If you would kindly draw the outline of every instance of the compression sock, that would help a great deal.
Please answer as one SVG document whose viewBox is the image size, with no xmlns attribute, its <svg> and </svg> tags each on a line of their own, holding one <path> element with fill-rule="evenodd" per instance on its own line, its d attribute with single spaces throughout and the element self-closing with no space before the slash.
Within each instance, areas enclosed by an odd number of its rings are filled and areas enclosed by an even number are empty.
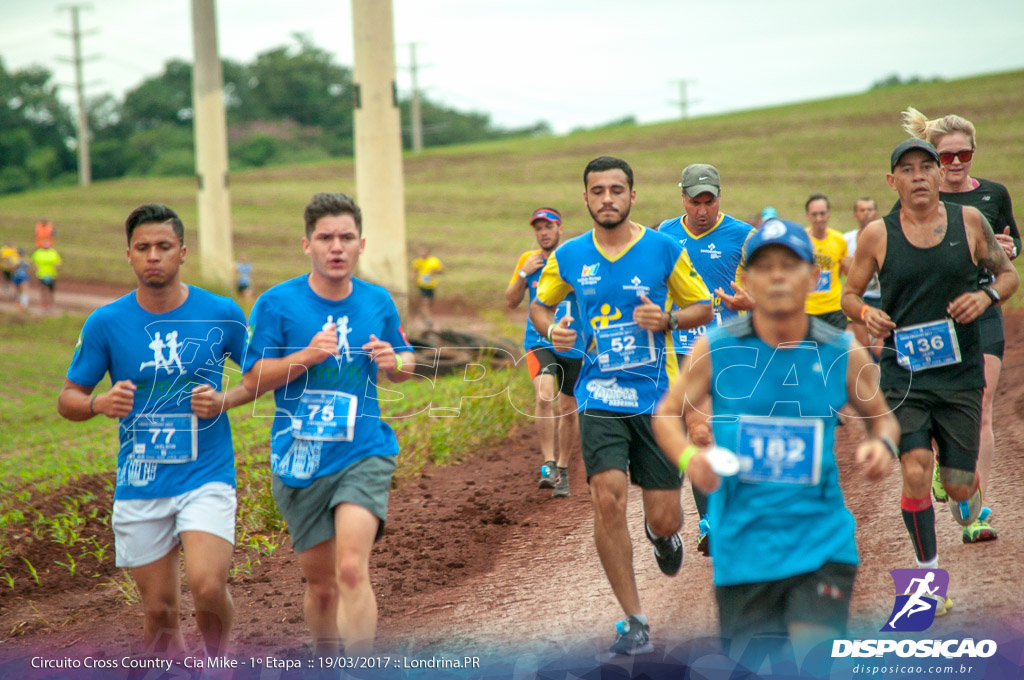
<svg viewBox="0 0 1024 680">
<path fill-rule="evenodd" d="M 701 519 L 705 519 L 707 512 L 707 495 L 700 491 L 696 486 L 692 486 L 692 491 L 695 504 L 699 515 Z"/>
<path fill-rule="evenodd" d="M 902 515 L 916 553 L 918 563 L 930 563 L 937 555 L 934 508 L 932 502 L 930 493 L 923 498 L 915 499 L 901 496 Z"/>
</svg>

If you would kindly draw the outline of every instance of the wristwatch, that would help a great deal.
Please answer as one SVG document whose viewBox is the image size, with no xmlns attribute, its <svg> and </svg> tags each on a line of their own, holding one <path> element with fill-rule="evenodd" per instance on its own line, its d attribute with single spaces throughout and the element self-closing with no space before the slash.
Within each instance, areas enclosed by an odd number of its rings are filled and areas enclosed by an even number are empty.
<svg viewBox="0 0 1024 680">
<path fill-rule="evenodd" d="M 675 314 L 671 312 L 668 312 L 669 316 L 668 324 L 668 328 L 670 331 L 674 331 L 678 330 L 679 326 L 678 320 Z"/>
<path fill-rule="evenodd" d="M 520 269 L 518 273 L 519 277 L 525 280 L 528 276 L 524 269 Z"/>
<path fill-rule="evenodd" d="M 984 286 L 980 288 L 990 299 L 993 306 L 999 303 L 1001 299 L 998 293 L 995 289 L 990 286 Z"/>
</svg>

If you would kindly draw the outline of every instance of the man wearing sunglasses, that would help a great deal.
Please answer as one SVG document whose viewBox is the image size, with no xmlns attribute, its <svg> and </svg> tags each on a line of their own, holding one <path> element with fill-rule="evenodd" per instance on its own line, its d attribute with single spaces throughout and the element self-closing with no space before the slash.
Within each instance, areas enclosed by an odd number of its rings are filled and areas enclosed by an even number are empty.
<svg viewBox="0 0 1024 680">
<path fill-rule="evenodd" d="M 934 510 L 930 491 L 934 459 L 932 440 L 937 444 L 941 480 L 955 520 L 964 527 L 975 522 L 983 509 L 977 471 L 984 365 L 977 319 L 989 308 L 1008 298 L 1016 289 L 1020 280 L 983 215 L 975 209 L 939 201 L 940 157 L 934 146 L 914 137 L 899 144 L 891 154 L 887 183 L 900 195 L 901 209 L 869 224 L 861 235 L 842 299 L 845 314 L 863 321 L 872 335 L 884 338 L 880 384 L 901 425 L 900 458 L 903 481 L 901 509 L 920 568 L 938 568 Z M 880 309 L 864 303 L 863 293 L 876 271 L 882 288 Z M 981 265 L 996 275 L 990 286 L 978 288 L 977 269 Z M 947 597 L 937 603 L 936 615 L 942 615 L 953 604 Z"/>
</svg>

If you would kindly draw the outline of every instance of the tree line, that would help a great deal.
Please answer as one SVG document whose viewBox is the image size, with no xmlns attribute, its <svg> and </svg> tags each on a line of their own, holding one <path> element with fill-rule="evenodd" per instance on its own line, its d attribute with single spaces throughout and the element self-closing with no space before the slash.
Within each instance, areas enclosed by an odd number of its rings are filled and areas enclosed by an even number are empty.
<svg viewBox="0 0 1024 680">
<path fill-rule="evenodd" d="M 353 155 L 353 70 L 335 62 L 331 54 L 297 34 L 293 44 L 262 52 L 250 63 L 222 60 L 231 170 L 314 161 Z M 92 178 L 190 175 L 195 172 L 192 117 L 191 62 L 175 59 L 167 62 L 162 73 L 147 79 L 118 99 L 108 94 L 91 99 L 86 106 L 90 130 Z M 71 109 L 60 101 L 52 73 L 40 65 L 11 72 L 0 62 L 0 195 L 54 184 L 75 184 L 77 176 L 76 129 Z M 551 130 L 546 122 L 512 130 L 493 125 L 488 114 L 458 111 L 420 95 L 425 146 L 437 146 L 514 136 L 548 134 Z M 411 149 L 410 100 L 399 99 L 403 124 L 403 146 Z"/>
</svg>

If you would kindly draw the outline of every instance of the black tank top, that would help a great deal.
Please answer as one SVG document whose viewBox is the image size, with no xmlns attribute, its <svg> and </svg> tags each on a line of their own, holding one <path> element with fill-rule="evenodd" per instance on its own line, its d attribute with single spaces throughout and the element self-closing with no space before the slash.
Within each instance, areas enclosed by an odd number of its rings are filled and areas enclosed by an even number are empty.
<svg viewBox="0 0 1024 680">
<path fill-rule="evenodd" d="M 909 243 L 902 230 L 899 211 L 894 211 L 883 218 L 888 238 L 885 259 L 879 273 L 881 289 L 881 308 L 886 311 L 898 327 L 945 319 L 947 305 L 960 294 L 978 289 L 977 266 L 971 258 L 961 206 L 945 202 L 947 217 L 946 234 L 938 245 L 928 248 L 919 248 Z M 953 323 L 961 354 L 961 363 L 918 371 L 913 374 L 897 364 L 892 334 L 886 339 L 881 361 L 881 385 L 884 389 L 949 391 L 984 387 L 984 368 L 977 321 L 967 324 Z"/>
</svg>

